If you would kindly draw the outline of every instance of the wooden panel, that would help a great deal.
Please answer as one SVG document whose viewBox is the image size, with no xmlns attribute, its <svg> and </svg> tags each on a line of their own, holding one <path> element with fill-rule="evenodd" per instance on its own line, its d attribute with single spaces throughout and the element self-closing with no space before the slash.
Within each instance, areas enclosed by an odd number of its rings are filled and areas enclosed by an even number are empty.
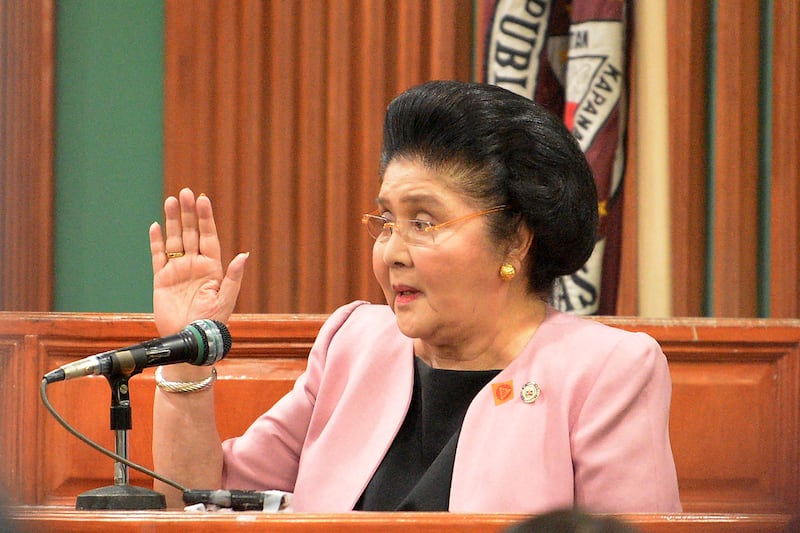
<svg viewBox="0 0 800 533">
<path fill-rule="evenodd" d="M 393 51 L 394 44 L 389 41 L 388 35 L 390 22 L 389 17 L 391 6 L 386 2 L 363 2 L 357 2 L 358 8 L 355 15 L 357 19 L 356 26 L 362 29 L 362 46 L 373 53 L 363 54 L 354 68 L 354 75 L 358 86 L 356 90 L 360 96 L 356 101 L 353 111 L 355 116 L 368 117 L 386 105 L 385 96 L 389 78 L 382 76 L 375 76 L 373 72 L 379 72 L 391 63 L 390 55 Z M 351 135 L 354 145 L 353 174 L 366 178 L 361 186 L 351 189 L 354 205 L 367 207 L 370 212 L 375 205 L 378 186 L 378 163 L 376 157 L 382 137 L 382 121 L 374 120 L 362 120 L 360 128 Z M 360 294 L 373 301 L 383 301 L 377 293 L 375 281 L 371 266 L 372 241 L 356 233 L 351 240 L 348 248 L 351 254 L 361 260 L 361 265 L 353 274 L 351 281 L 353 294 Z M 309 286 L 306 291 L 309 295 L 314 293 L 313 287 Z M 452 20 L 459 20 L 458 16 Z"/>
<path fill-rule="evenodd" d="M 787 512 L 800 504 L 800 320 L 683 319 L 663 320 L 602 317 L 602 321 L 625 329 L 645 331 L 660 341 L 669 360 L 674 385 L 670 428 L 684 509 L 691 512 Z M 0 395 L 0 460 L 10 468 L 0 474 L 3 485 L 14 488 L 15 503 L 73 505 L 77 493 L 112 483 L 111 461 L 68 434 L 42 407 L 38 394 L 42 374 L 71 360 L 157 336 L 149 315 L 27 315 L 0 313 Z M 235 341 L 231 354 L 220 364 L 216 400 L 222 437 L 237 435 L 288 389 L 305 366 L 305 358 L 325 316 L 319 315 L 237 315 L 229 326 Z M 57 410 L 77 428 L 108 447 L 113 445 L 108 419 L 109 387 L 103 378 L 89 377 L 48 386 L 48 396 Z M 130 459 L 152 466 L 150 451 L 153 384 L 151 368 L 130 380 L 133 423 L 129 446 Z M 131 483 L 149 486 L 151 482 L 143 475 L 131 470 Z"/>
<path fill-rule="evenodd" d="M 4 472 L 0 478 L 0 498 L 5 497 L 13 492 L 21 502 L 33 502 L 38 501 L 30 485 L 25 483 L 25 478 L 29 475 L 28 468 L 36 461 L 35 457 L 25 452 L 29 450 L 35 450 L 36 437 L 35 432 L 20 431 L 31 421 L 31 414 L 38 411 L 37 405 L 30 403 L 32 398 L 29 389 L 35 385 L 26 380 L 25 376 L 36 374 L 38 369 L 29 368 L 24 354 L 25 336 L 20 333 L 3 336 L 0 340 L 0 364 L 4 370 L 0 381 L 0 396 L 3 400 L 0 404 L 0 456 L 0 464 L 4 464 Z"/>
<path fill-rule="evenodd" d="M 305 366 L 305 358 L 271 357 L 257 362 L 242 358 L 231 357 L 218 365 L 219 382 L 215 387 L 217 412 L 229 414 L 219 418 L 218 427 L 222 439 L 240 435 L 254 420 L 288 391 Z M 55 505 L 73 505 L 75 495 L 94 488 L 113 484 L 113 462 L 77 439 L 67 435 L 64 428 L 53 420 L 46 420 L 44 440 L 49 451 L 43 458 L 41 487 L 45 491 L 38 493 L 39 501 Z M 109 449 L 114 450 L 114 432 L 109 429 L 110 388 L 105 378 L 92 376 L 79 381 L 72 381 L 48 387 L 48 396 L 56 409 L 70 424 L 79 429 L 92 440 Z M 128 434 L 130 459 L 152 470 L 151 442 L 154 383 L 152 369 L 130 380 L 131 407 L 133 416 L 132 429 Z M 152 479 L 132 468 L 129 472 L 131 484 L 152 487 Z"/>
<path fill-rule="evenodd" d="M 712 289 L 713 316 L 746 317 L 757 316 L 758 151 L 759 67 L 759 23 L 760 2 L 717 2 L 716 101 L 714 150 L 713 291 Z"/>
<path fill-rule="evenodd" d="M 800 425 L 800 348 L 796 321 L 698 319 L 636 320 L 606 318 L 605 322 L 626 329 L 645 331 L 659 341 L 669 361 L 673 384 L 670 430 L 684 510 L 691 512 L 718 512 L 796 508 L 800 503 Z"/>
<path fill-rule="evenodd" d="M 237 342 L 228 357 L 219 366 L 219 381 L 216 405 L 218 412 L 232 415 L 220 418 L 218 426 L 222 439 L 241 434 L 253 420 L 288 391 L 305 366 L 305 359 L 321 322 L 311 317 L 302 320 L 277 317 L 268 324 L 260 323 L 267 330 L 251 331 L 252 325 L 232 322 L 230 330 Z M 65 430 L 53 421 L 47 421 L 44 439 L 45 449 L 59 449 L 61 453 L 45 454 L 40 485 L 39 500 L 49 504 L 72 504 L 75 494 L 113 482 L 112 462 L 71 436 L 65 441 Z M 110 388 L 104 378 L 94 376 L 78 381 L 71 381 L 48 388 L 57 394 L 51 401 L 64 418 L 77 427 L 85 430 L 88 437 L 111 449 L 114 445 L 114 434 L 109 428 Z M 152 469 L 151 447 L 154 382 L 152 369 L 130 381 L 133 428 L 129 433 L 129 458 Z M 39 374 L 82 356 L 130 344 L 157 335 L 153 332 L 136 338 L 95 341 L 79 338 L 40 338 L 40 360 L 45 362 Z M 137 471 L 131 470 L 131 484 L 151 486 L 150 479 Z M 148 328 L 149 324 L 144 322 L 132 330 Z M 98 458 L 107 466 L 104 470 L 99 467 Z"/>
<path fill-rule="evenodd" d="M 54 113 L 53 109 L 54 91 L 54 4 L 52 0 L 33 0 L 22 2 L 3 2 L 0 6 L 0 132 L 0 255 L 0 310 L 48 311 L 52 304 L 52 219 Z"/>
<path fill-rule="evenodd" d="M 299 533 L 324 531 L 332 533 L 369 532 L 394 532 L 485 533 L 506 531 L 510 527 L 527 519 L 526 515 L 498 514 L 467 514 L 410 512 L 392 513 L 300 514 L 233 513 L 194 513 L 139 511 L 135 513 L 80 511 L 39 507 L 10 509 L 13 523 L 23 526 L 28 533 L 80 532 L 84 533 L 114 531 L 119 533 L 148 532 L 182 532 L 186 531 L 216 533 L 231 531 L 241 532 L 262 531 Z M 786 515 L 739 515 L 619 515 L 614 518 L 633 526 L 643 533 L 775 533 L 790 531 L 787 527 L 792 517 Z"/>
<path fill-rule="evenodd" d="M 636 100 L 633 96 L 637 90 L 636 77 L 636 48 L 631 46 L 629 57 L 629 89 L 625 152 L 627 155 L 622 185 L 622 219 L 620 253 L 619 276 L 615 314 L 621 316 L 639 316 L 638 293 L 638 245 L 637 241 L 638 227 L 637 219 L 638 215 L 637 202 L 638 189 L 637 182 L 637 118 L 638 108 Z"/>
<path fill-rule="evenodd" d="M 383 110 L 390 99 L 400 91 L 431 78 L 470 79 L 472 3 L 468 0 L 449 0 L 442 2 L 385 2 L 381 0 L 203 2 L 168 0 L 166 5 L 165 156 L 165 188 L 170 195 L 186 185 L 213 198 L 226 260 L 239 251 L 251 251 L 245 290 L 239 297 L 239 312 L 327 312 L 351 299 L 366 298 L 382 302 L 382 295 L 371 273 L 370 242 L 359 222 L 360 214 L 372 210 L 379 185 L 377 175 Z"/>
<path fill-rule="evenodd" d="M 702 316 L 705 278 L 706 231 L 707 129 L 707 79 L 708 59 L 707 44 L 709 25 L 709 3 L 690 0 L 669 0 L 667 4 L 668 66 L 669 134 L 671 215 L 672 263 L 672 307 L 674 316 Z"/>
<path fill-rule="evenodd" d="M 800 223 L 800 104 L 797 99 L 800 88 L 800 4 L 794 0 L 775 0 L 773 7 L 774 48 L 773 52 L 772 151 L 770 238 L 770 317 L 800 317 Z"/>
<path fill-rule="evenodd" d="M 681 495 L 688 501 L 701 501 L 700 510 L 708 510 L 708 505 L 716 509 L 739 510 L 754 507 L 764 509 L 766 502 L 780 508 L 782 502 L 774 501 L 779 460 L 777 441 L 782 422 L 773 380 L 776 374 L 775 361 L 737 363 L 716 361 L 707 363 L 677 362 L 673 360 L 671 366 L 673 381 L 673 403 L 671 421 L 672 445 L 681 479 Z M 690 505 L 688 510 L 699 510 L 696 506 Z"/>
</svg>

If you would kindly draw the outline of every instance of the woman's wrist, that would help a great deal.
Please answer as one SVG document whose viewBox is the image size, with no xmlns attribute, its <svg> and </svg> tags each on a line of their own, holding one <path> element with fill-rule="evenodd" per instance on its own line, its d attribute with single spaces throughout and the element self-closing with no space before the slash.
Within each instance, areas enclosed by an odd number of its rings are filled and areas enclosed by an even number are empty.
<svg viewBox="0 0 800 533">
<path fill-rule="evenodd" d="M 173 380 L 165 378 L 163 374 L 164 366 L 160 366 L 156 369 L 155 376 L 155 381 L 158 388 L 163 391 L 169 393 L 187 393 L 203 391 L 210 388 L 215 382 L 217 378 L 217 373 L 215 368 L 211 367 L 211 374 L 201 379 L 194 379 L 188 380 L 184 379 L 178 380 Z"/>
<path fill-rule="evenodd" d="M 211 373 L 211 366 L 203 365 L 198 365 L 187 363 L 177 363 L 161 366 L 161 375 L 164 379 L 172 381 L 195 381 L 207 378 Z"/>
</svg>

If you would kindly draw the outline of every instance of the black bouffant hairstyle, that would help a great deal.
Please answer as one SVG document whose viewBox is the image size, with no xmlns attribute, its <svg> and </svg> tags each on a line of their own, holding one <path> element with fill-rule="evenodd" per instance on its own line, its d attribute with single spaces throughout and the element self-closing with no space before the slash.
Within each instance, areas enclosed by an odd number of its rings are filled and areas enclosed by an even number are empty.
<svg viewBox="0 0 800 533">
<path fill-rule="evenodd" d="M 508 205 L 512 209 L 490 215 L 489 222 L 493 237 L 499 242 L 512 237 L 519 223 L 527 224 L 535 237 L 529 255 L 529 290 L 540 295 L 549 294 L 556 277 L 570 274 L 582 267 L 593 251 L 598 227 L 597 191 L 591 170 L 581 149 L 562 121 L 531 100 L 494 85 L 453 81 L 432 81 L 407 90 L 389 104 L 384 122 L 381 176 L 391 161 L 398 159 L 416 159 L 429 168 L 446 174 L 455 180 L 454 186 L 483 206 Z"/>
</svg>

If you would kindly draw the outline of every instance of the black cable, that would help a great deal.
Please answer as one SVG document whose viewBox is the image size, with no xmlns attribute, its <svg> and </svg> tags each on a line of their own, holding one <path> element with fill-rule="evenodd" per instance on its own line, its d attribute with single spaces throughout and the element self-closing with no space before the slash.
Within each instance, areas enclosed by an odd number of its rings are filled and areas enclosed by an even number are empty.
<svg viewBox="0 0 800 533">
<path fill-rule="evenodd" d="M 50 403 L 47 397 L 46 388 L 48 384 L 47 380 L 43 379 L 40 388 L 40 396 L 45 406 L 58 422 L 70 433 L 91 447 L 113 459 L 143 473 L 177 489 L 185 493 L 188 489 L 178 483 L 127 459 L 112 451 L 107 449 L 91 440 L 72 427 L 64 418 L 59 415 Z"/>
</svg>

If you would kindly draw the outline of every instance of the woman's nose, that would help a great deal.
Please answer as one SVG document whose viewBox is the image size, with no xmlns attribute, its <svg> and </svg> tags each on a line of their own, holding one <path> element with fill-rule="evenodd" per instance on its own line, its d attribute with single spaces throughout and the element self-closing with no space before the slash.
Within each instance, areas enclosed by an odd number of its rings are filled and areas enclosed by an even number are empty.
<svg viewBox="0 0 800 533">
<path fill-rule="evenodd" d="M 410 256 L 408 252 L 408 247 L 404 239 L 401 235 L 399 231 L 393 231 L 387 240 L 383 244 L 383 261 L 388 266 L 406 266 L 410 265 Z"/>
</svg>

